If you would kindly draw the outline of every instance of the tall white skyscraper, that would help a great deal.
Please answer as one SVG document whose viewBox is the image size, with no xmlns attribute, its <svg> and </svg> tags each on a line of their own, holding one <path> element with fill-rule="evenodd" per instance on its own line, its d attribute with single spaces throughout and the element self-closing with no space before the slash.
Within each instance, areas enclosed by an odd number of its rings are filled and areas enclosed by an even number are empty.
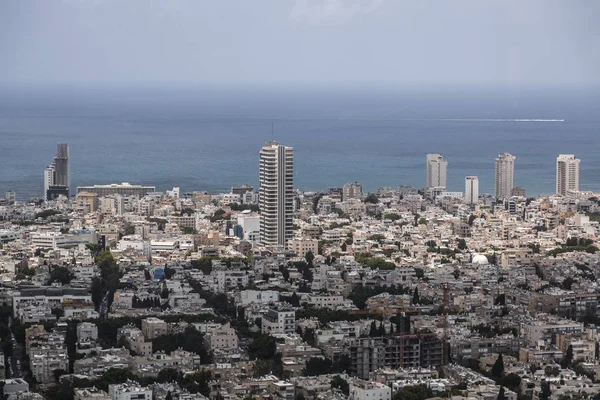
<svg viewBox="0 0 600 400">
<path fill-rule="evenodd" d="M 479 190 L 479 182 L 477 176 L 467 176 L 465 179 L 465 202 L 470 205 L 477 204 L 478 200 Z"/>
<path fill-rule="evenodd" d="M 293 188 L 293 148 L 282 145 L 276 142 L 269 142 L 260 150 L 260 184 L 259 195 L 260 217 L 260 242 L 266 246 L 287 246 L 287 242 L 293 238 L 293 203 L 294 199 Z"/>
<path fill-rule="evenodd" d="M 495 197 L 498 199 L 503 199 L 511 197 L 514 184 L 514 164 L 516 157 L 508 153 L 503 153 L 498 155 L 495 161 Z"/>
<path fill-rule="evenodd" d="M 436 187 L 440 187 L 447 188 L 447 161 L 439 154 L 427 154 L 426 159 L 426 188 Z"/>
<path fill-rule="evenodd" d="M 575 158 L 574 154 L 561 154 L 557 157 L 556 172 L 556 194 L 565 195 L 567 191 L 572 190 L 579 191 L 579 186 L 580 164 L 580 159 Z"/>
</svg>

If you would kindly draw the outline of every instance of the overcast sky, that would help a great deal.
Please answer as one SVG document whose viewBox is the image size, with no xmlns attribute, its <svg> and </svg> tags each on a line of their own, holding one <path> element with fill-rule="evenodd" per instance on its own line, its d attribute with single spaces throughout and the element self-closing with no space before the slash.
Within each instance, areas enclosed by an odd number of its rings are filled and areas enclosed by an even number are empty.
<svg viewBox="0 0 600 400">
<path fill-rule="evenodd" d="M 358 82 L 455 84 L 600 83 L 600 1 L 592 0 L 236 0 L 0 0 L 0 83 L 39 82 L 176 82 L 283 83 L 294 82 L 335 83 Z"/>
</svg>

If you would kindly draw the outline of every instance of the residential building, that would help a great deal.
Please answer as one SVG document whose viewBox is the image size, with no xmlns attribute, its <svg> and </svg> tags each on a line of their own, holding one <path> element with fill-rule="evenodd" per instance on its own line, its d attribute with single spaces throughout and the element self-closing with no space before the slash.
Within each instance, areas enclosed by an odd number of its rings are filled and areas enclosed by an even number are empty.
<svg viewBox="0 0 600 400">
<path fill-rule="evenodd" d="M 146 387 L 141 387 L 137 382 L 129 381 L 122 384 L 113 384 L 109 385 L 109 396 L 111 400 L 152 400 L 152 390 Z"/>
<path fill-rule="evenodd" d="M 295 238 L 289 241 L 288 248 L 293 251 L 299 257 L 304 257 L 308 252 L 312 252 L 314 254 L 318 254 L 318 239 L 313 239 L 307 238 L 301 237 L 303 238 Z"/>
<path fill-rule="evenodd" d="M 466 204 L 473 205 L 477 204 L 479 195 L 479 181 L 477 176 L 467 176 L 465 179 L 465 200 Z"/>
<path fill-rule="evenodd" d="M 230 323 L 226 323 L 226 324 L 220 327 L 209 332 L 205 337 L 205 339 L 208 345 L 210 350 L 213 351 L 216 349 L 234 349 L 238 348 L 238 337 L 235 330 L 231 327 Z"/>
<path fill-rule="evenodd" d="M 95 185 L 91 186 L 81 186 L 76 189 L 78 193 L 82 192 L 95 193 L 100 197 L 111 195 L 131 196 L 132 195 L 142 197 L 149 193 L 155 192 L 155 186 L 130 185 L 132 184 L 125 182 L 120 184 Z"/>
<path fill-rule="evenodd" d="M 262 333 L 273 334 L 278 334 L 295 333 L 295 311 L 289 310 L 269 309 L 263 316 L 261 325 Z"/>
<path fill-rule="evenodd" d="M 93 323 L 87 322 L 82 322 L 77 325 L 77 338 L 78 342 L 85 342 L 94 341 L 98 339 L 98 330 L 97 326 Z"/>
<path fill-rule="evenodd" d="M 355 400 L 391 400 L 392 396 L 392 388 L 382 383 L 357 379 L 349 381 L 349 398 Z"/>
<path fill-rule="evenodd" d="M 359 198 L 360 199 L 362 195 L 362 186 L 357 182 L 353 183 L 345 184 L 342 189 L 342 201 L 346 201 L 349 199 L 355 198 Z"/>
<path fill-rule="evenodd" d="M 274 142 L 269 142 L 260 150 L 260 177 L 259 204 L 261 212 L 260 217 L 260 241 L 264 246 L 286 247 L 289 240 L 293 238 L 293 217 L 294 205 L 293 182 L 293 148 Z"/>
<path fill-rule="evenodd" d="M 141 325 L 141 329 L 143 334 L 146 339 L 150 340 L 154 339 L 159 336 L 169 334 L 169 324 L 162 320 L 154 317 L 142 319 Z"/>
<path fill-rule="evenodd" d="M 495 197 L 498 199 L 504 199 L 511 196 L 514 185 L 514 164 L 516 157 L 508 153 L 503 153 L 498 155 L 495 161 Z"/>
<path fill-rule="evenodd" d="M 98 194 L 94 193 L 86 192 L 78 192 L 77 196 L 77 200 L 82 203 L 87 204 L 88 208 L 89 208 L 89 212 L 95 212 L 98 208 L 99 203 L 98 198 Z"/>
<path fill-rule="evenodd" d="M 438 154 L 427 154 L 426 159 L 426 188 L 430 188 L 435 187 L 447 189 L 447 161 L 443 159 L 442 155 Z"/>
<path fill-rule="evenodd" d="M 580 167 L 580 159 L 575 158 L 574 154 L 561 154 L 557 157 L 556 168 L 556 194 L 564 196 L 569 190 L 575 191 L 579 191 Z"/>
</svg>

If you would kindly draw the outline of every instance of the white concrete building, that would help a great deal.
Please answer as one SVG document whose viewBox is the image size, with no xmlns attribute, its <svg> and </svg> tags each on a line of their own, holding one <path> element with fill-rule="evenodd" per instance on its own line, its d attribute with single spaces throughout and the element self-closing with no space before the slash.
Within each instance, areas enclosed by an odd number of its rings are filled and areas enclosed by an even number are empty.
<svg viewBox="0 0 600 400">
<path fill-rule="evenodd" d="M 241 298 L 241 302 L 243 306 L 247 306 L 251 304 L 265 304 L 274 303 L 279 301 L 279 292 L 277 291 L 266 290 L 262 291 L 258 290 L 244 290 L 240 292 Z"/>
<path fill-rule="evenodd" d="M 580 161 L 580 159 L 575 158 L 574 154 L 562 154 L 557 157 L 556 170 L 556 194 L 562 195 L 566 195 L 567 191 L 579 191 Z"/>
<path fill-rule="evenodd" d="M 391 400 L 392 396 L 392 388 L 382 383 L 356 379 L 349 382 L 349 398 L 353 400 Z"/>
<path fill-rule="evenodd" d="M 250 210 L 245 210 L 239 215 L 237 219 L 238 225 L 242 228 L 243 232 L 243 236 L 244 240 L 250 240 L 250 237 L 254 234 L 259 234 L 260 230 L 260 216 L 256 214 L 252 214 Z"/>
<path fill-rule="evenodd" d="M 85 342 L 94 341 L 98 339 L 98 329 L 96 325 L 92 323 L 86 322 L 82 322 L 77 325 L 77 338 L 78 342 Z"/>
<path fill-rule="evenodd" d="M 293 238 L 293 216 L 294 204 L 293 181 L 293 148 L 274 142 L 269 142 L 260 150 L 260 176 L 259 203 L 261 211 L 260 218 L 260 242 L 266 246 L 273 246 L 286 247 L 289 240 Z"/>
<path fill-rule="evenodd" d="M 477 204 L 478 200 L 479 192 L 479 181 L 477 176 L 467 176 L 465 179 L 465 203 L 471 205 Z"/>
<path fill-rule="evenodd" d="M 148 388 L 140 386 L 137 382 L 129 381 L 122 384 L 113 384 L 109 385 L 109 395 L 111 400 L 152 400 L 152 390 Z"/>
<path fill-rule="evenodd" d="M 435 187 L 441 187 L 445 189 L 447 188 L 447 161 L 443 159 L 442 155 L 438 154 L 427 154 L 426 159 L 426 188 Z"/>
<path fill-rule="evenodd" d="M 295 333 L 295 311 L 285 310 L 269 309 L 267 313 L 262 316 L 262 333 L 271 334 L 276 334 Z"/>
<path fill-rule="evenodd" d="M 511 197 L 514 186 L 514 164 L 516 157 L 508 153 L 503 153 L 498 155 L 495 161 L 495 197 L 498 199 L 502 199 Z"/>
</svg>

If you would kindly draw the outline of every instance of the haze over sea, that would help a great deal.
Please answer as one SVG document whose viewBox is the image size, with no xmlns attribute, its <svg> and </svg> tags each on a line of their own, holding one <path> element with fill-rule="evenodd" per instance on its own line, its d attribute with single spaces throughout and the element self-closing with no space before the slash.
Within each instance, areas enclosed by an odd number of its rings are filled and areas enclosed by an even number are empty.
<svg viewBox="0 0 600 400">
<path fill-rule="evenodd" d="M 492 193 L 494 184 L 494 160 L 498 153 L 508 152 L 516 156 L 515 185 L 524 187 L 530 196 L 554 192 L 556 156 L 561 153 L 574 154 L 581 159 L 581 190 L 600 191 L 600 92 L 599 88 L 567 87 L 524 88 L 462 87 L 429 88 L 425 87 L 310 87 L 266 88 L 257 86 L 231 87 L 62 87 L 6 88 L 0 91 L 0 197 L 6 190 L 15 190 L 20 200 L 43 195 L 43 169 L 52 161 L 58 142 L 68 142 L 71 154 L 72 194 L 77 186 L 121 182 L 156 185 L 159 191 L 180 185 L 182 191 L 205 190 L 212 192 L 228 191 L 232 185 L 248 183 L 256 186 L 258 179 L 258 151 L 263 144 L 271 139 L 271 124 L 275 123 L 275 140 L 295 148 L 295 187 L 305 190 L 320 190 L 354 181 L 360 182 L 366 191 L 406 184 L 420 188 L 424 186 L 426 153 L 439 152 L 448 160 L 449 191 L 464 191 L 465 175 L 479 175 L 481 192 Z"/>
</svg>

